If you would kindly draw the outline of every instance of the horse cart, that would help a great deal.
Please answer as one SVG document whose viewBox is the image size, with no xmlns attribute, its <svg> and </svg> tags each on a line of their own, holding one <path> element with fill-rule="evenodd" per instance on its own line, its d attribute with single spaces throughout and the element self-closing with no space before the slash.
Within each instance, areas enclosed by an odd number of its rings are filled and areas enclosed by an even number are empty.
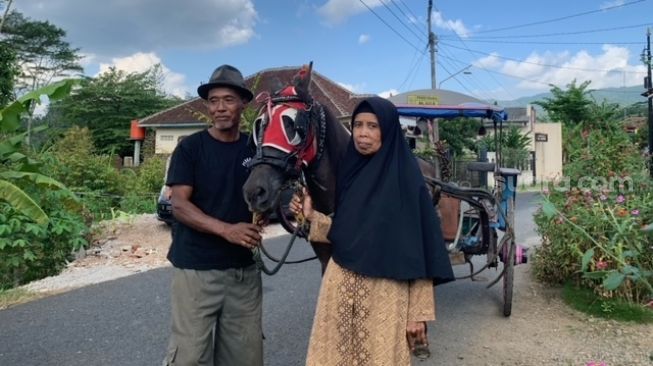
<svg viewBox="0 0 653 366">
<path fill-rule="evenodd" d="M 282 256 L 277 258 L 266 251 L 263 245 L 254 253 L 261 268 L 266 274 L 275 274 L 283 263 L 292 263 L 286 260 L 295 238 L 301 234 L 301 225 L 286 217 L 279 198 L 284 190 L 291 189 L 299 190 L 305 186 L 311 192 L 314 207 L 321 212 L 329 214 L 335 209 L 335 168 L 350 138 L 346 127 L 335 118 L 330 111 L 310 95 L 311 66 L 302 68 L 291 84 L 272 94 L 264 93 L 257 97 L 261 112 L 252 127 L 252 143 L 257 151 L 250 163 L 251 173 L 243 189 L 245 200 L 258 219 L 275 211 L 283 226 L 293 235 Z M 442 180 L 437 169 L 422 160 L 419 164 L 425 180 L 432 190 L 434 207 L 441 214 L 443 230 L 453 264 L 468 263 L 471 274 L 463 278 L 473 278 L 486 268 L 502 268 L 498 277 L 489 283 L 488 288 L 503 279 L 503 312 L 506 317 L 511 314 L 514 273 L 514 265 L 522 262 L 524 257 L 515 242 L 514 223 L 515 187 L 519 170 L 501 168 L 501 126 L 507 115 L 502 110 L 492 106 L 479 105 L 433 106 L 398 105 L 399 115 L 408 117 L 451 120 L 457 117 L 473 117 L 490 119 L 494 122 L 497 163 L 477 163 L 473 168 L 483 174 L 492 171 L 495 182 L 493 190 L 485 188 L 467 188 Z M 330 256 L 329 246 L 311 243 L 324 271 Z M 485 263 L 476 271 L 470 258 L 478 255 L 486 256 Z M 261 257 L 261 253 L 278 264 L 272 269 L 267 268 Z"/>
<path fill-rule="evenodd" d="M 517 178 L 520 173 L 518 169 L 502 168 L 501 144 L 502 124 L 507 118 L 506 112 L 496 106 L 482 105 L 473 103 L 450 106 L 418 105 L 397 105 L 399 115 L 428 121 L 428 131 L 433 131 L 432 119 L 437 119 L 445 123 L 456 123 L 456 119 L 462 117 L 488 119 L 493 121 L 496 162 L 475 162 L 467 165 L 467 169 L 480 175 L 492 174 L 494 182 L 492 190 L 485 187 L 471 187 L 466 184 L 454 184 L 443 179 L 441 166 L 444 162 L 436 156 L 432 170 L 422 169 L 426 183 L 431 187 L 434 206 L 440 213 L 443 235 L 447 244 L 452 264 L 469 264 L 470 274 L 456 279 L 470 278 L 474 281 L 476 275 L 488 268 L 499 268 L 499 261 L 503 265 L 499 275 L 488 284 L 488 288 L 503 280 L 503 314 L 507 316 L 511 315 L 514 275 L 514 265 L 526 262 L 526 253 L 515 241 L 514 218 Z M 485 256 L 486 260 L 482 267 L 475 270 L 472 261 L 473 256 Z M 429 142 L 435 147 L 437 133 L 430 133 Z"/>
</svg>

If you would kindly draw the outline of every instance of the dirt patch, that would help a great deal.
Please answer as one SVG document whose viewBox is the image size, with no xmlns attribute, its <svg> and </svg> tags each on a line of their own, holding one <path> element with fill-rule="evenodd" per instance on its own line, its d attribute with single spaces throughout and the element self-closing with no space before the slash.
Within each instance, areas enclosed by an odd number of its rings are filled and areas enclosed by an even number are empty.
<svg viewBox="0 0 653 366">
<path fill-rule="evenodd" d="M 94 230 L 95 234 L 90 248 L 78 253 L 77 259 L 69 264 L 59 275 L 45 278 L 23 286 L 24 290 L 40 293 L 55 293 L 115 279 L 156 268 L 170 265 L 166 258 L 171 241 L 170 227 L 164 223 L 158 221 L 154 215 L 147 214 L 101 222 Z M 270 225 L 265 229 L 264 238 L 270 238 L 285 234 L 284 230 L 278 225 Z"/>
<path fill-rule="evenodd" d="M 597 366 L 604 362 L 606 366 L 649 366 L 653 364 L 653 325 L 625 323 L 595 318 L 574 310 L 565 304 L 561 295 L 561 289 L 548 287 L 533 281 L 530 264 L 516 267 L 515 299 L 511 317 L 505 320 L 500 317 L 489 317 L 483 320 L 483 324 L 474 324 L 474 341 L 463 345 L 454 344 L 444 353 L 431 360 L 435 364 L 442 364 L 464 366 L 502 365 L 511 366 L 538 366 L 542 365 L 585 366 L 595 362 Z"/>
</svg>

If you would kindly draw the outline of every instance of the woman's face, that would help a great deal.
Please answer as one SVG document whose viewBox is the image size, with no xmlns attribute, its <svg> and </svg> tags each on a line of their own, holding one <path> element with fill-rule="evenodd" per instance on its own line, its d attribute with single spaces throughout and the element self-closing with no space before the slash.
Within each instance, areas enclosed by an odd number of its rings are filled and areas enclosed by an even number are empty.
<svg viewBox="0 0 653 366">
<path fill-rule="evenodd" d="M 357 151 L 363 155 L 371 155 L 375 153 L 380 149 L 382 144 L 381 127 L 375 114 L 366 112 L 359 113 L 354 117 L 352 135 L 353 135 L 354 145 Z"/>
</svg>

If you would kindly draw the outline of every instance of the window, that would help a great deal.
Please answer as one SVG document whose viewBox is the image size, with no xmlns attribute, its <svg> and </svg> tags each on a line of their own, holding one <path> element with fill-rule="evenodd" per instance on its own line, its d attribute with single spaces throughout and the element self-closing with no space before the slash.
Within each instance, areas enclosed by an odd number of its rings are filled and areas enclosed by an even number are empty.
<svg viewBox="0 0 653 366">
<path fill-rule="evenodd" d="M 173 141 L 174 139 L 175 138 L 171 135 L 161 135 L 160 137 L 160 141 Z"/>
</svg>

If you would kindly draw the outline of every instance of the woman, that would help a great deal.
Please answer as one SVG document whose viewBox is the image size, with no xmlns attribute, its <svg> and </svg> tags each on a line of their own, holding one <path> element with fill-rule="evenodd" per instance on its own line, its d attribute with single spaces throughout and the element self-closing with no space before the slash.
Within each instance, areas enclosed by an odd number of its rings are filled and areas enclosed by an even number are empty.
<svg viewBox="0 0 653 366">
<path fill-rule="evenodd" d="M 313 210 L 310 196 L 305 195 L 303 202 L 295 195 L 290 208 L 296 213 L 301 211 L 311 223 L 310 239 L 320 242 L 329 242 L 333 247 L 333 254 L 323 278 L 311 335 L 306 365 L 410 365 L 410 350 L 421 344 L 427 345 L 426 322 L 435 319 L 434 291 L 433 285 L 453 280 L 453 275 L 442 237 L 440 225 L 418 166 L 403 137 L 396 108 L 391 102 L 379 97 L 372 97 L 363 101 L 355 108 L 352 121 L 352 138 L 337 174 L 336 207 L 333 219 Z"/>
</svg>

